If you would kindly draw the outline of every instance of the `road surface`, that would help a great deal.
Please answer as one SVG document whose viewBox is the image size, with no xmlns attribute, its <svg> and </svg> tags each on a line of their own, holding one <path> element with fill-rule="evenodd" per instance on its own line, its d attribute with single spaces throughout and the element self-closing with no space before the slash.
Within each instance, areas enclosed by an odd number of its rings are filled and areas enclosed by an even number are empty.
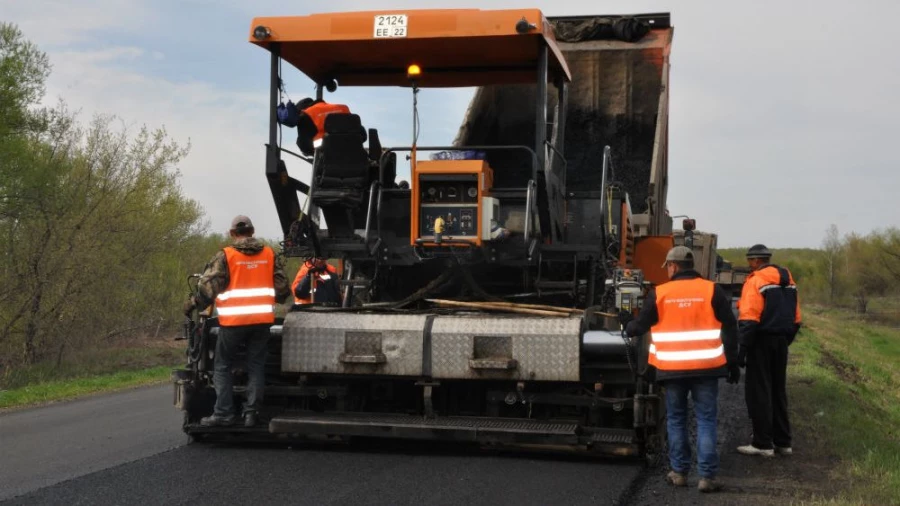
<svg viewBox="0 0 900 506">
<path fill-rule="evenodd" d="M 134 504 L 147 505 L 199 503 L 210 504 L 383 504 L 387 505 L 514 504 L 616 504 L 642 471 L 639 464 L 481 451 L 456 445 L 370 441 L 359 444 L 319 446 L 189 444 L 180 430 L 180 414 L 171 407 L 171 386 L 140 389 L 0 415 L 0 501 L 4 504 Z"/>
</svg>

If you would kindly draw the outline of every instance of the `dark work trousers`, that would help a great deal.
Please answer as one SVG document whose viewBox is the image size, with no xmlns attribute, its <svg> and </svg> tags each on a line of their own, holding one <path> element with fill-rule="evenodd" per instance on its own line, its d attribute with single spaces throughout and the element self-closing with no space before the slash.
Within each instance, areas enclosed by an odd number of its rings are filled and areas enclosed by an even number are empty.
<svg viewBox="0 0 900 506">
<path fill-rule="evenodd" d="M 257 411 L 264 395 L 265 377 L 265 364 L 271 324 L 221 327 L 215 347 L 214 384 L 217 395 L 214 412 L 216 416 L 229 417 L 235 414 L 232 395 L 234 381 L 231 370 L 241 343 L 246 343 L 248 381 L 246 402 L 243 407 L 243 414 Z"/>
<path fill-rule="evenodd" d="M 753 431 L 752 445 L 761 449 L 772 449 L 774 445 L 780 447 L 791 447 L 791 435 L 788 414 L 786 387 L 786 372 L 788 356 L 788 337 L 781 335 L 762 335 L 756 336 L 748 350 L 746 361 L 745 390 L 745 397 Z"/>
</svg>

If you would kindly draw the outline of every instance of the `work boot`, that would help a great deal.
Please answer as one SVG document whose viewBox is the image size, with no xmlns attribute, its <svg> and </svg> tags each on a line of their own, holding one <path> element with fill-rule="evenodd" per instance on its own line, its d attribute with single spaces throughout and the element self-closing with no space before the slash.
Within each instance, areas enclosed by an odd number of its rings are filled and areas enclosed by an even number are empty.
<svg viewBox="0 0 900 506">
<path fill-rule="evenodd" d="M 776 445 L 774 449 L 775 454 L 788 456 L 793 454 L 792 449 L 792 448 L 788 446 L 789 447 L 780 447 Z"/>
<path fill-rule="evenodd" d="M 754 456 L 773 457 L 776 451 L 772 449 L 761 449 L 749 444 L 750 445 L 741 446 L 737 448 L 738 453 L 745 455 Z"/>
<path fill-rule="evenodd" d="M 207 417 L 203 417 L 200 421 L 200 425 L 206 427 L 228 426 L 232 426 L 235 422 L 235 418 L 233 415 L 227 416 L 212 415 Z"/>
<path fill-rule="evenodd" d="M 666 477 L 666 481 L 671 484 L 677 487 L 685 487 L 687 484 L 687 477 L 685 474 L 679 473 L 673 470 L 668 473 Z"/>
<path fill-rule="evenodd" d="M 715 478 L 709 478 L 701 477 L 698 484 L 698 490 L 703 493 L 713 492 L 721 490 L 722 486 Z"/>
<path fill-rule="evenodd" d="M 258 422 L 258 414 L 254 411 L 249 411 L 243 414 L 243 421 L 244 427 L 252 428 L 256 426 Z"/>
</svg>

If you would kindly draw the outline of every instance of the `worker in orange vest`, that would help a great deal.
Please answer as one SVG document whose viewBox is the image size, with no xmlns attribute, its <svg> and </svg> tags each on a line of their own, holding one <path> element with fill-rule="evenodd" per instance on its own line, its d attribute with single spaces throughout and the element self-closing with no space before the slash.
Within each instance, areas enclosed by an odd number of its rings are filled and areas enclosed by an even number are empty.
<svg viewBox="0 0 900 506">
<path fill-rule="evenodd" d="M 751 272 L 745 281 L 739 303 L 739 361 L 746 366 L 745 398 L 753 430 L 751 443 L 737 448 L 740 454 L 771 457 L 777 454 L 792 455 L 791 436 L 787 405 L 786 376 L 789 345 L 793 342 L 801 326 L 801 315 L 796 285 L 789 270 L 770 263 L 772 253 L 765 245 L 757 244 L 748 249 L 746 256 Z"/>
<path fill-rule="evenodd" d="M 328 115 L 336 113 L 343 114 L 351 114 L 348 106 L 340 104 L 332 104 L 319 100 L 314 100 L 310 98 L 306 98 L 298 102 L 297 107 L 301 114 L 298 124 L 298 138 L 297 143 L 302 152 L 308 156 L 312 156 L 315 149 L 321 146 L 325 133 L 325 120 Z"/>
<path fill-rule="evenodd" d="M 656 370 L 656 378 L 665 388 L 670 470 L 666 481 L 676 486 L 686 486 L 692 460 L 688 427 L 688 394 L 692 399 L 697 422 L 697 459 L 700 478 L 697 488 L 702 492 L 712 492 L 722 488 L 717 479 L 719 460 L 717 449 L 717 403 L 719 378 L 726 377 L 729 383 L 738 383 L 741 372 L 737 364 L 737 324 L 731 308 L 730 298 L 721 287 L 703 278 L 695 271 L 692 251 L 684 246 L 677 246 L 668 252 L 664 265 L 670 280 L 650 291 L 637 318 L 624 311 L 620 313 L 619 319 L 629 336 L 640 336 L 650 331 L 649 362 Z"/>
<path fill-rule="evenodd" d="M 311 258 L 302 265 L 294 279 L 292 286 L 295 304 L 309 304 L 314 302 L 328 304 L 341 303 L 341 298 L 336 269 L 323 258 Z"/>
<path fill-rule="evenodd" d="M 184 304 L 184 313 L 189 314 L 196 308 L 207 308 L 215 302 L 220 330 L 215 347 L 214 382 L 216 400 L 213 414 L 200 420 L 202 426 L 230 426 L 234 424 L 232 364 L 240 344 L 246 343 L 248 376 L 247 395 L 242 414 L 244 426 L 251 427 L 257 424 L 259 406 L 263 398 L 265 382 L 265 363 L 271 327 L 275 320 L 274 303 L 286 301 L 290 292 L 281 257 L 254 237 L 254 226 L 248 217 L 240 215 L 233 219 L 229 233 L 234 243 L 219 251 L 208 264 L 198 283 L 198 293 Z"/>
</svg>

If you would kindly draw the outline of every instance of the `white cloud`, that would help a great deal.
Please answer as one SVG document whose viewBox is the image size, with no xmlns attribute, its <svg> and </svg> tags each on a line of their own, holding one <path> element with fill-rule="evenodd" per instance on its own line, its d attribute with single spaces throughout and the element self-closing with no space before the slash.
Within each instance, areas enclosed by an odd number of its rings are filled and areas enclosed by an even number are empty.
<svg viewBox="0 0 900 506">
<path fill-rule="evenodd" d="M 115 114 L 127 121 L 129 126 L 136 128 L 143 124 L 153 127 L 163 126 L 174 139 L 182 143 L 191 142 L 191 153 L 181 165 L 183 188 L 188 195 L 199 200 L 206 210 L 215 229 L 224 230 L 234 214 L 243 213 L 258 216 L 257 223 L 272 223 L 274 227 L 259 226 L 261 232 L 274 237 L 277 227 L 264 175 L 264 150 L 267 101 L 265 94 L 252 94 L 226 91 L 211 84 L 200 82 L 174 82 L 123 69 L 115 64 L 146 56 L 127 48 L 113 47 L 94 52 L 70 52 L 50 53 L 55 68 L 49 82 L 47 100 L 53 102 L 58 95 L 88 116 L 98 113 Z M 272 210 L 267 217 L 261 209 Z"/>
<path fill-rule="evenodd" d="M 39 41 L 43 48 L 69 45 L 93 40 L 97 31 L 111 29 L 123 32 L 136 30 L 158 15 L 154 3 L 140 0 L 0 0 L 0 10 L 5 20 L 15 22 L 31 40 Z"/>
</svg>

